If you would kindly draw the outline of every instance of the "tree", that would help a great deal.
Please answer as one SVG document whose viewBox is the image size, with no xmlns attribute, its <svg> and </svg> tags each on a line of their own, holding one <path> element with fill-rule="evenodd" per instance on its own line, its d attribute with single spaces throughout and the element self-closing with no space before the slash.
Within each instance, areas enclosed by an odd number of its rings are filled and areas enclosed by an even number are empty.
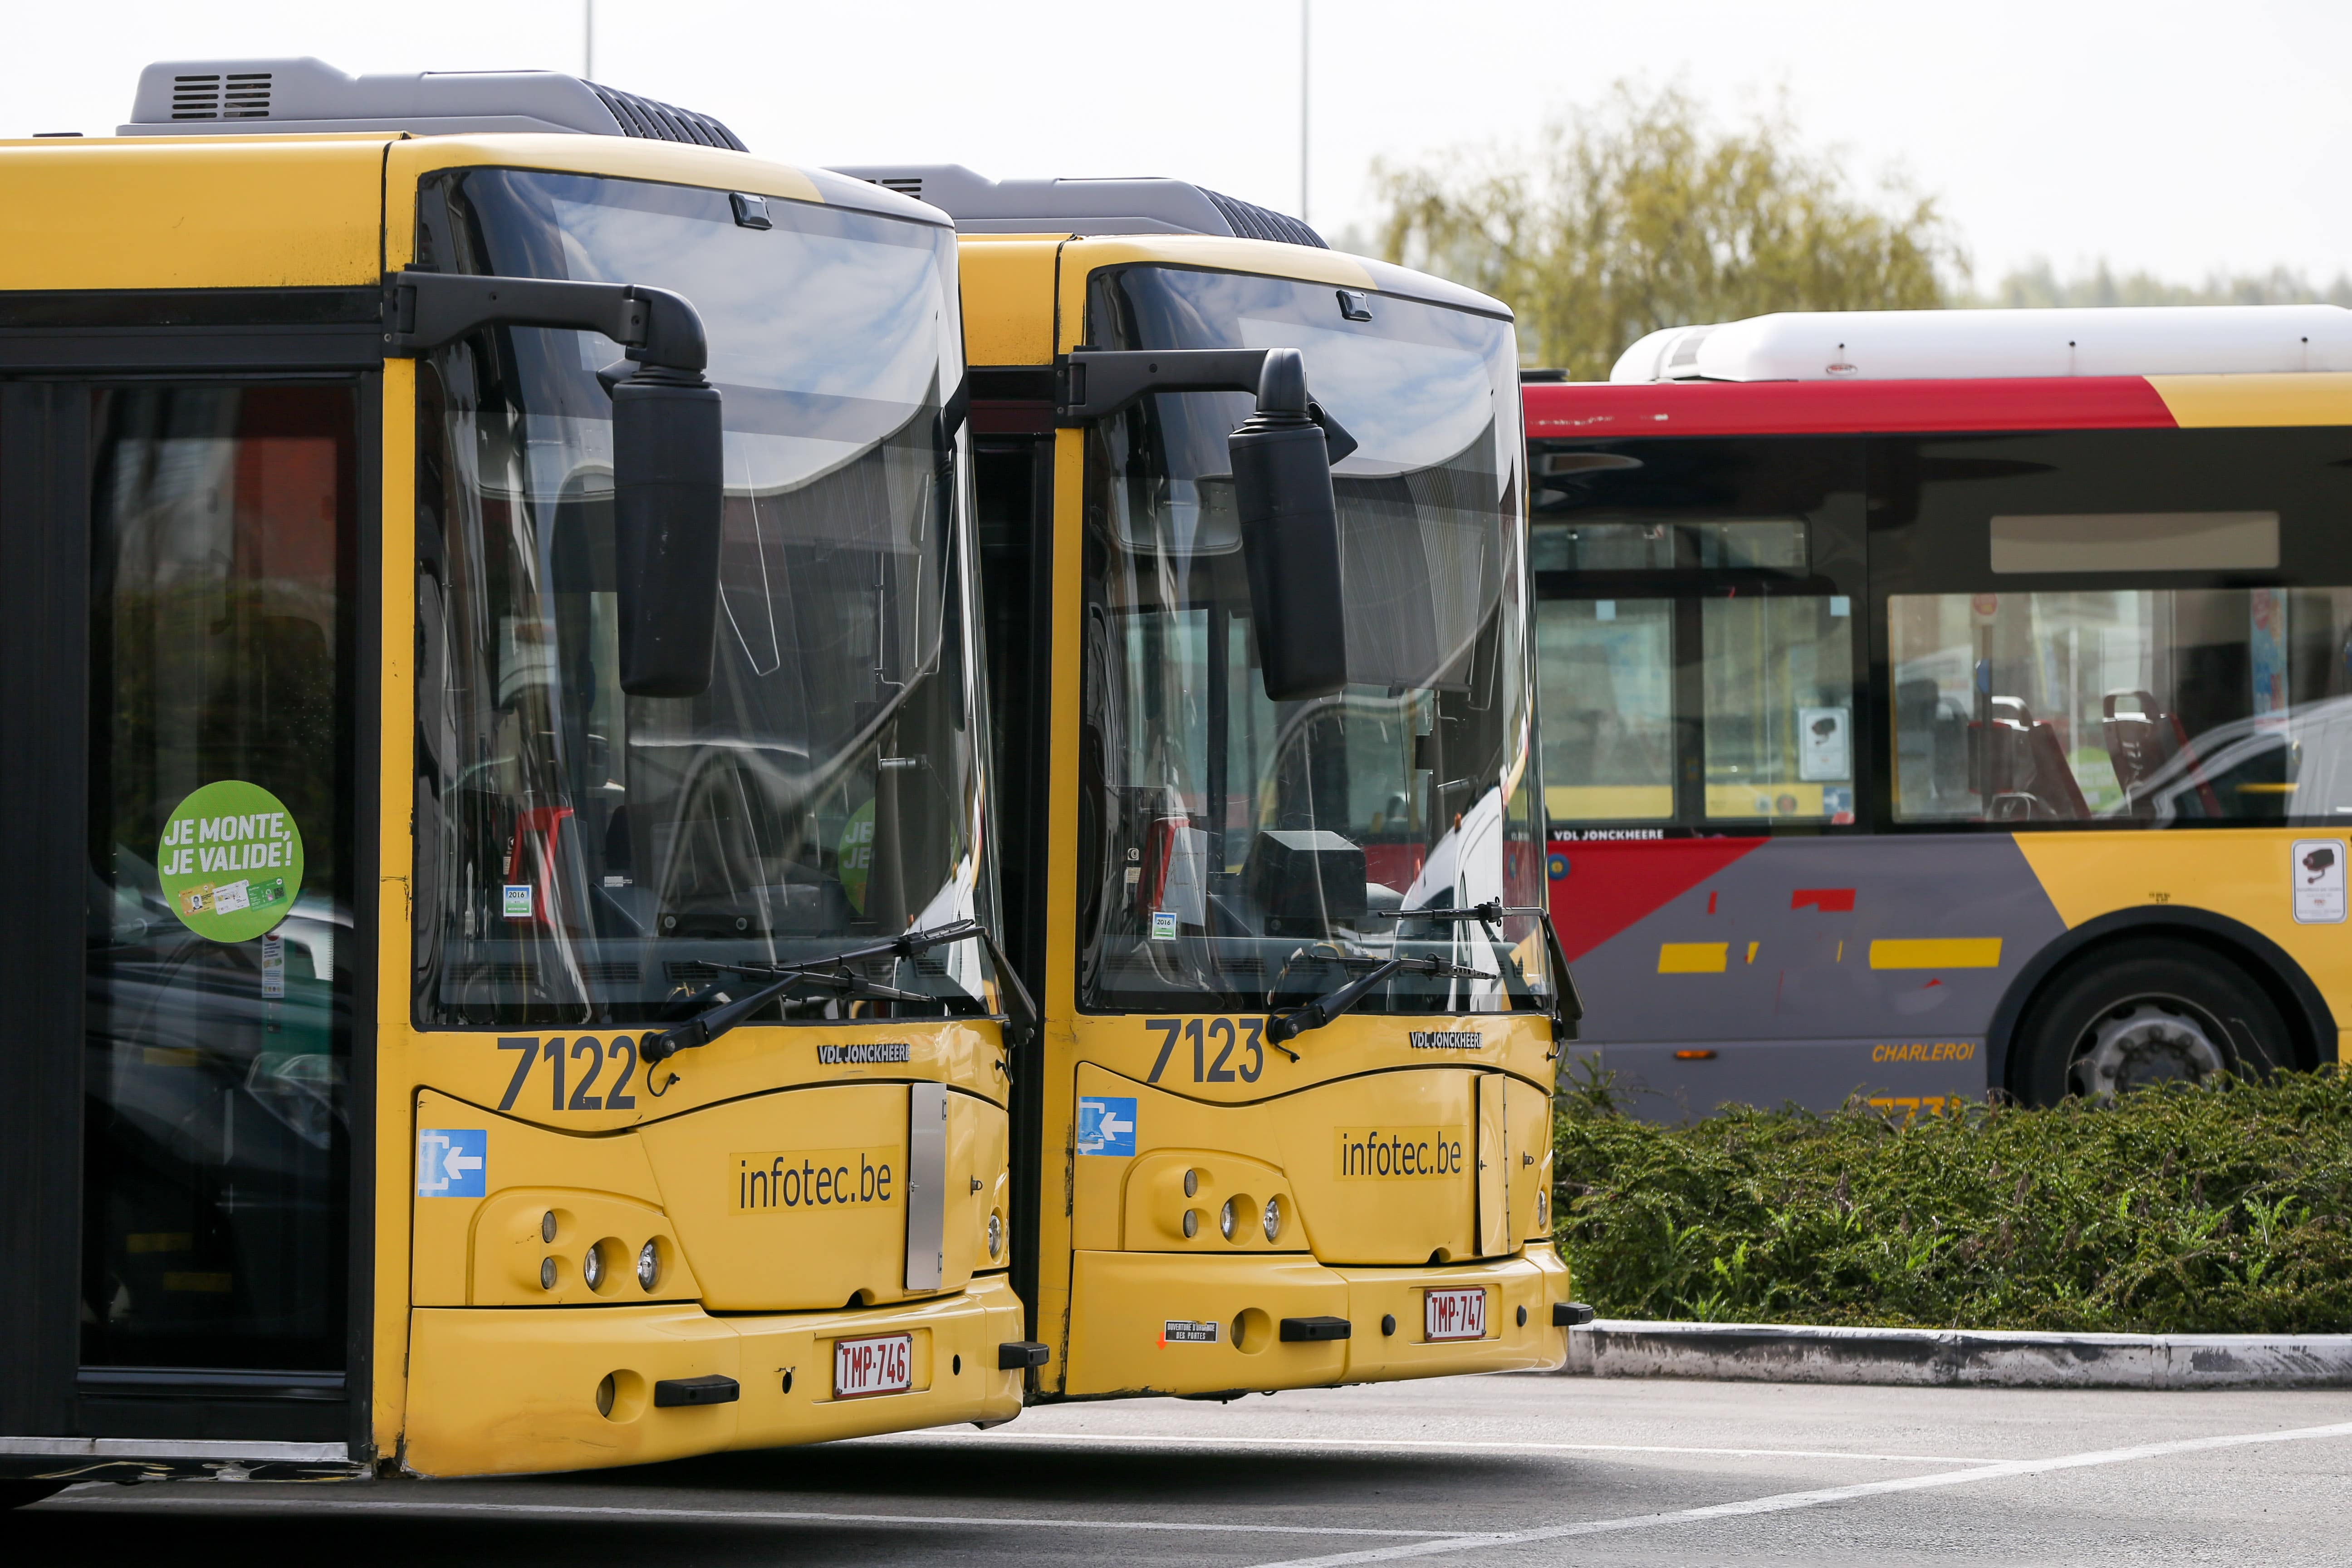
<svg viewBox="0 0 2352 1568">
<path fill-rule="evenodd" d="M 1791 310 L 1933 308 L 1945 302 L 1939 268 L 1965 275 L 1965 260 L 1934 200 L 1890 184 L 1885 210 L 1854 195 L 1834 155 L 1803 151 L 1785 110 L 1727 133 L 1711 128 L 1696 100 L 1675 87 L 1646 95 L 1621 82 L 1603 109 L 1552 123 L 1536 153 L 1476 156 L 1457 152 L 1419 167 L 1375 163 L 1373 175 L 1388 211 L 1381 244 L 1386 258 L 1436 272 L 1507 300 L 1518 316 L 1522 350 L 1578 379 L 1601 379 L 1625 347 L 1653 330 Z"/>
<path fill-rule="evenodd" d="M 2143 270 L 2118 276 L 2103 258 L 2092 270 L 2061 279 L 2046 258 L 2037 258 L 2005 274 L 1990 295 L 1955 302 L 1968 305 L 2013 308 L 2217 305 L 2264 305 L 2316 303 L 2352 306 L 2352 277 L 2340 272 L 2333 283 L 2322 289 L 2305 274 L 2280 266 L 2264 274 L 2209 274 L 2201 286 L 2168 282 Z"/>
</svg>

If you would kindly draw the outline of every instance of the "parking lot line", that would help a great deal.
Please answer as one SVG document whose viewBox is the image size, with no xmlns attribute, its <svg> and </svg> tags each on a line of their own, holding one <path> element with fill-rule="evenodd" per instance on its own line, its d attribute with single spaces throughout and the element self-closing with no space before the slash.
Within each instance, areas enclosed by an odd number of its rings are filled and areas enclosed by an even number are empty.
<svg viewBox="0 0 2352 1568">
<path fill-rule="evenodd" d="M 1147 1446 L 1265 1447 L 1297 1450 L 1376 1449 L 1614 1453 L 1853 1460 L 1930 1464 L 1984 1465 L 2001 1462 L 1988 1457 L 1738 1447 L 1463 1439 L 1340 1438 L 1313 1436 L 1238 1437 L 1145 1434 L 1007 1432 L 968 1433 L 940 1430 L 926 1430 L 853 1440 L 863 1446 L 914 1445 L 933 1441 L 987 1445 L 1014 1443 L 1048 1446 L 1058 1444 L 1125 1444 Z"/>
<path fill-rule="evenodd" d="M 1577 1521 L 1472 1539 L 1433 1541 L 1262 1564 L 1257 1568 L 1337 1568 L 1490 1548 L 1808 1509 L 1872 1497 L 2238 1447 L 2352 1436 L 2352 1421 L 2312 1427 L 2185 1439 L 2042 1458 L 1996 1462 L 1958 1470 L 1769 1496 L 1744 1501 L 1603 1520 Z"/>
</svg>

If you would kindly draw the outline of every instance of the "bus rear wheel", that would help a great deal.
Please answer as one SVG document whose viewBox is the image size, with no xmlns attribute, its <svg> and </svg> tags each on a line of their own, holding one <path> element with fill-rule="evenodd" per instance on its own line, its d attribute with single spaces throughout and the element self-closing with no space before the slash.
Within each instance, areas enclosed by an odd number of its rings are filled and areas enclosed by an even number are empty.
<svg viewBox="0 0 2352 1568">
<path fill-rule="evenodd" d="M 2126 943 L 2064 973 L 2030 1005 L 2020 1025 L 2012 1089 L 2028 1106 L 2050 1106 L 2069 1096 L 2106 1102 L 2123 1093 L 2165 1082 L 2203 1083 L 2223 1074 L 2250 1075 L 2291 1065 L 2292 1052 L 2287 1021 L 2267 994 L 2241 967 L 2196 944 L 2168 938 Z"/>
</svg>

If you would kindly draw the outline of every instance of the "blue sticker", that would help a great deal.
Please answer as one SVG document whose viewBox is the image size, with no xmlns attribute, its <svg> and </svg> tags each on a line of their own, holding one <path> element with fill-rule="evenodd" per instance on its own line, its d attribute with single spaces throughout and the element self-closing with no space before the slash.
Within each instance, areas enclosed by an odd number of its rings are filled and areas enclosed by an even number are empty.
<svg viewBox="0 0 2352 1568">
<path fill-rule="evenodd" d="M 1081 1097 L 1078 1103 L 1077 1149 L 1081 1154 L 1130 1156 L 1136 1152 L 1137 1103 L 1136 1098 Z"/>
<path fill-rule="evenodd" d="M 420 1130 L 417 1153 L 418 1195 L 424 1197 L 481 1197 L 487 1194 L 487 1131 L 483 1129 L 462 1130 Z"/>
<path fill-rule="evenodd" d="M 1563 879 L 1570 875 L 1570 858 L 1564 853 L 1553 852 L 1548 856 L 1547 862 L 1548 879 L 1555 881 Z"/>
</svg>

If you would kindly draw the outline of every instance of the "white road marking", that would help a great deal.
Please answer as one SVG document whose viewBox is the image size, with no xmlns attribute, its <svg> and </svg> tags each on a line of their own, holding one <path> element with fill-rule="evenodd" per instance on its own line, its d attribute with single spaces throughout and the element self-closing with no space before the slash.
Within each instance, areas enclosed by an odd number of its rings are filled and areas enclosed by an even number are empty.
<svg viewBox="0 0 2352 1568">
<path fill-rule="evenodd" d="M 1339 1449 L 1399 1449 L 1528 1452 L 1578 1452 L 1862 1460 L 1904 1463 L 1981 1465 L 2001 1462 L 1987 1457 L 1734 1447 L 1485 1440 L 1336 1438 L 1303 1436 L 1278 1437 L 1230 1437 L 1142 1434 L 1010 1432 L 996 1430 L 983 1433 L 927 1430 L 850 1440 L 861 1446 L 919 1445 L 933 1441 L 982 1445 L 1024 1443 L 1041 1445 L 1099 1443 L 1217 1447 L 1266 1447 L 1295 1450 Z"/>
<path fill-rule="evenodd" d="M 1332 1568 L 1708 1521 L 1803 1510 L 1864 1498 L 2243 1446 L 2352 1436 L 2352 1422 L 2304 1428 L 2186 1439 L 2036 1459 L 2002 1461 L 1961 1470 L 1769 1496 L 1745 1501 L 1642 1515 L 1575 1522 L 1491 1535 L 1482 1539 L 1438 1540 L 1258 1565 L 1262 1568 Z"/>
<path fill-rule="evenodd" d="M 1103 1520 L 1074 1517 L 926 1515 L 798 1510 L 656 1508 L 478 1502 L 422 1499 L 321 1497 L 313 1486 L 275 1496 L 247 1488 L 274 1487 L 278 1483 L 247 1483 L 217 1495 L 163 1494 L 160 1489 L 143 1489 L 120 1499 L 72 1490 L 44 1508 L 62 1502 L 112 1511 L 197 1509 L 277 1508 L 349 1512 L 442 1514 L 487 1514 L 553 1519 L 613 1518 L 652 1521 L 842 1523 L 917 1526 L 1055 1528 L 1103 1531 L 1378 1537 L 1425 1540 L 1435 1537 L 1481 1541 L 1499 1538 L 1492 1532 L 1353 1527 Z"/>
</svg>

